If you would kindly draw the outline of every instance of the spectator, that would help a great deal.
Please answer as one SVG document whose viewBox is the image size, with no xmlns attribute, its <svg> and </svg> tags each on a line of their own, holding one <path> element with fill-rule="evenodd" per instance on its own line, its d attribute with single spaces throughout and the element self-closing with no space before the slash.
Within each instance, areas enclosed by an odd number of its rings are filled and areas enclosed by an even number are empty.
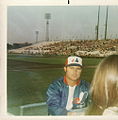
<svg viewBox="0 0 118 120">
<path fill-rule="evenodd" d="M 88 112 L 87 110 L 87 115 L 118 115 L 118 55 L 110 55 L 102 60 L 100 64 L 97 66 L 93 79 L 90 89 L 91 96 L 92 102 L 92 103 L 89 107 Z"/>
</svg>

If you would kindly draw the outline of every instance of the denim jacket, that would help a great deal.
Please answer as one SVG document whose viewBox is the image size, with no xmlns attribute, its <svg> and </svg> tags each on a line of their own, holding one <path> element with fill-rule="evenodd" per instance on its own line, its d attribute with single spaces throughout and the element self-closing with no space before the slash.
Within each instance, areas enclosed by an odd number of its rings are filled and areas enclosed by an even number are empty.
<svg viewBox="0 0 118 120">
<path fill-rule="evenodd" d="M 67 115 L 67 114 L 68 110 L 67 112 L 66 108 L 68 97 L 69 86 L 68 85 L 64 79 L 64 77 L 62 77 L 55 81 L 51 84 L 50 85 L 47 91 L 47 97 L 48 113 L 50 115 Z M 89 99 L 89 88 L 90 84 L 87 82 L 83 80 L 80 80 L 79 84 L 77 84 L 77 86 L 75 88 L 73 99 L 79 98 L 81 93 L 85 94 L 84 95 L 84 96 L 80 103 L 79 104 L 73 103 L 73 105 L 72 109 L 78 109 L 82 108 L 87 107 L 87 106 Z"/>
</svg>

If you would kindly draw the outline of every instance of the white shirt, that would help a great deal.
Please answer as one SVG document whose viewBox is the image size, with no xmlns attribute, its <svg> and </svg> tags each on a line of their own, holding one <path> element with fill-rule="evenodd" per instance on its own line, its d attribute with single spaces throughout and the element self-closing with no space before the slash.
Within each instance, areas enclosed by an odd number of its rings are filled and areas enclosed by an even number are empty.
<svg viewBox="0 0 118 120">
<path fill-rule="evenodd" d="M 73 99 L 74 91 L 76 86 L 71 87 L 70 85 L 69 87 L 69 91 L 67 103 L 66 108 L 67 110 L 71 110 L 73 106 Z"/>
</svg>

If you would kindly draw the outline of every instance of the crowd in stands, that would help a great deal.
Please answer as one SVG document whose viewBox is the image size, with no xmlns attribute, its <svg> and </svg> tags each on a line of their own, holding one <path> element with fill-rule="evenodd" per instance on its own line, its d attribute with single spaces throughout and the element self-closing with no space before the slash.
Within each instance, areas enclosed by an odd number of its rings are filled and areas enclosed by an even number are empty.
<svg viewBox="0 0 118 120">
<path fill-rule="evenodd" d="M 118 39 L 113 39 L 115 40 L 75 40 L 63 41 L 47 42 L 38 43 L 33 45 L 17 49 L 11 50 L 9 50 L 9 53 L 13 53 L 28 54 L 32 54 L 49 55 L 70 55 L 75 54 L 81 56 L 87 56 L 102 57 L 110 55 L 115 53 L 118 52 Z"/>
</svg>

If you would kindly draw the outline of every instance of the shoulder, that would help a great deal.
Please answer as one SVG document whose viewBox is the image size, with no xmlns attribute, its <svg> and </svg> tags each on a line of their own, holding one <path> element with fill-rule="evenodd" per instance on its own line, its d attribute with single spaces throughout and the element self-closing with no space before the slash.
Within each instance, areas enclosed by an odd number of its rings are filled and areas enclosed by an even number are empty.
<svg viewBox="0 0 118 120">
<path fill-rule="evenodd" d="M 91 87 L 90 86 L 90 83 L 84 80 L 81 80 L 80 82 L 80 86 L 82 86 L 83 88 L 83 86 L 87 88 Z"/>
<path fill-rule="evenodd" d="M 64 85 L 64 79 L 65 78 L 61 77 L 58 79 L 53 81 L 50 85 L 50 87 L 54 87 L 52 86 L 58 87 L 62 87 L 60 86 Z"/>
<path fill-rule="evenodd" d="M 76 86 L 78 87 L 76 88 L 78 88 L 82 91 L 87 91 L 88 92 L 90 88 L 90 83 L 84 80 L 80 80 L 80 84 Z"/>
</svg>

